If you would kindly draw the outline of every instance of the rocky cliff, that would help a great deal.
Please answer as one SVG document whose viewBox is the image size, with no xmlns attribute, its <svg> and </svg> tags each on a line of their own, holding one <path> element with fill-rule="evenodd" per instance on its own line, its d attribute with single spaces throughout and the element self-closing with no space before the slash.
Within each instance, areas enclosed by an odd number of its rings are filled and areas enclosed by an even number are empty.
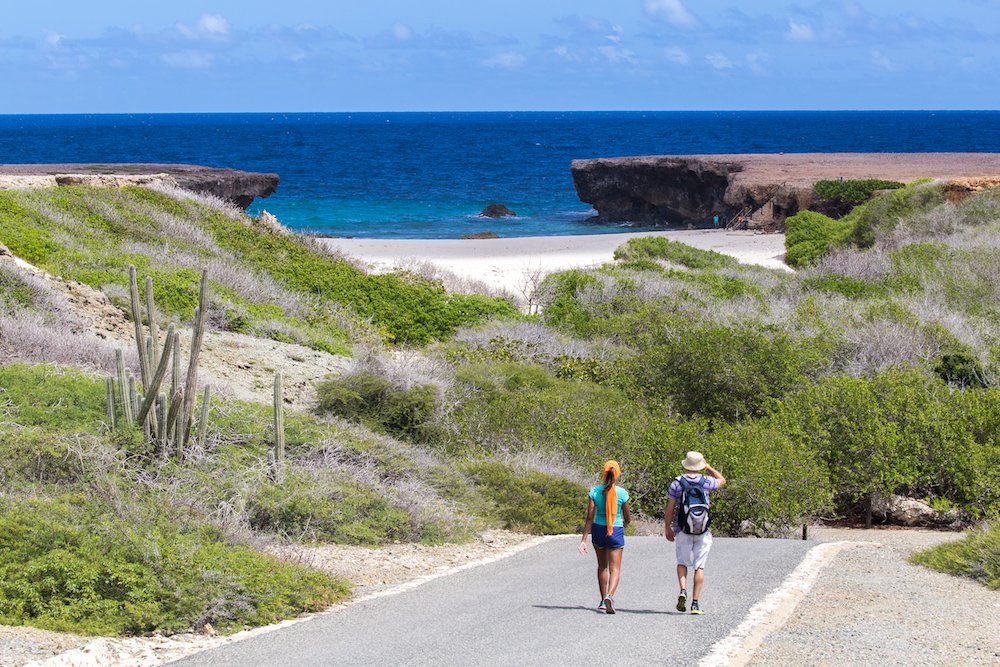
<svg viewBox="0 0 1000 667">
<path fill-rule="evenodd" d="M 0 187 L 36 187 L 85 184 L 101 187 L 111 187 L 136 184 L 169 183 L 193 192 L 215 195 L 245 209 L 257 197 L 266 197 L 274 193 L 280 181 L 278 174 L 240 171 L 232 169 L 180 164 L 24 164 L 0 165 Z"/>
<path fill-rule="evenodd" d="M 772 154 L 652 156 L 573 160 L 571 170 L 579 198 L 593 206 L 603 220 L 651 225 L 699 226 L 712 227 L 713 216 L 718 215 L 723 226 L 735 219 L 742 219 L 754 228 L 781 228 L 786 217 L 818 204 L 812 187 L 818 180 L 874 178 L 906 182 L 921 178 L 951 180 L 1000 177 L 1000 153 L 925 153 L 903 154 L 877 153 L 831 153 L 827 154 Z"/>
</svg>

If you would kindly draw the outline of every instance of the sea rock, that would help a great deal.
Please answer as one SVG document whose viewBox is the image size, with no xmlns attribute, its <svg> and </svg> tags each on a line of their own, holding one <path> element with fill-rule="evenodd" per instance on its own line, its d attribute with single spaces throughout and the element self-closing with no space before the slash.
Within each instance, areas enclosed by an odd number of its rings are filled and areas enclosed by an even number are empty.
<svg viewBox="0 0 1000 667">
<path fill-rule="evenodd" d="M 481 217 L 495 218 L 508 217 L 513 217 L 517 215 L 516 213 L 503 204 L 499 203 L 489 203 L 480 214 Z"/>
<path fill-rule="evenodd" d="M 110 164 L 14 164 L 0 165 L 0 185 L 7 181 L 15 186 L 37 179 L 39 184 L 74 185 L 89 185 L 109 187 L 119 187 L 125 185 L 147 185 L 155 183 L 167 183 L 194 192 L 216 196 L 245 209 L 257 197 L 267 197 L 274 193 L 280 181 L 278 174 L 240 171 L 231 169 L 182 164 L 161 164 L 114 163 Z"/>
<path fill-rule="evenodd" d="M 961 519 L 960 514 L 956 511 L 939 512 L 922 500 L 898 495 L 891 495 L 887 496 L 876 496 L 872 502 L 872 514 L 892 523 L 911 527 L 917 526 L 953 524 Z"/>
<path fill-rule="evenodd" d="M 925 153 L 897 154 L 830 153 L 818 154 L 668 155 L 574 160 L 570 166 L 579 199 L 594 206 L 601 220 L 649 225 L 712 227 L 714 216 L 718 215 L 723 226 L 732 223 L 752 229 L 783 229 L 785 219 L 801 210 L 811 209 L 818 204 L 813 187 L 818 180 L 874 178 L 907 182 L 920 178 L 931 178 L 947 182 L 971 178 L 973 183 L 990 182 L 1000 174 L 1000 153 Z"/>
</svg>

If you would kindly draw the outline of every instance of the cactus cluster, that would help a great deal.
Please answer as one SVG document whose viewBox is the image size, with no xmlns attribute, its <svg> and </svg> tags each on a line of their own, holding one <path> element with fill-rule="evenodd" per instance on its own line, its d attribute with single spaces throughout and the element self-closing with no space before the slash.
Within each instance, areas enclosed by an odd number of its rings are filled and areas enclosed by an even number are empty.
<svg viewBox="0 0 1000 667">
<path fill-rule="evenodd" d="M 158 451 L 182 456 L 189 445 L 193 429 L 193 415 L 197 388 L 198 362 L 206 324 L 208 273 L 204 271 L 200 282 L 199 301 L 192 329 L 192 339 L 186 374 L 182 375 L 182 362 L 179 336 L 173 324 L 169 324 L 161 350 L 150 276 L 145 278 L 145 310 L 148 333 L 144 331 L 136 268 L 129 267 L 131 311 L 140 371 L 139 383 L 125 367 L 123 351 L 116 350 L 117 378 L 108 378 L 106 400 L 107 419 L 110 428 L 117 428 L 124 424 L 137 424 L 142 428 L 147 441 Z M 205 386 L 197 432 L 198 443 L 204 447 L 211 388 Z M 168 391 L 160 392 L 169 370 L 171 376 Z"/>
</svg>

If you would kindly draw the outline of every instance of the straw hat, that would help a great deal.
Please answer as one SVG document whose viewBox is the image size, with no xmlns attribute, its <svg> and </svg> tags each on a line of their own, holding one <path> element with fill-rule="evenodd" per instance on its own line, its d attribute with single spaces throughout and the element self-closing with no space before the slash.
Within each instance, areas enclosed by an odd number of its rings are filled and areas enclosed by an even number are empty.
<svg viewBox="0 0 1000 667">
<path fill-rule="evenodd" d="M 706 467 L 706 463 L 704 457 L 700 452 L 694 451 L 688 451 L 686 457 L 682 462 L 682 466 L 685 470 L 692 471 L 698 471 L 702 470 Z"/>
</svg>

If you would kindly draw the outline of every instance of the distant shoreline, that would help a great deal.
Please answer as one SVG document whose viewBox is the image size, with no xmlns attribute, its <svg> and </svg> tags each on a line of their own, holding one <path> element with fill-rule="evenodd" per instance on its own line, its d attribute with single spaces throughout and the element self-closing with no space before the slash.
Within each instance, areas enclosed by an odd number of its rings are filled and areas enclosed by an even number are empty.
<svg viewBox="0 0 1000 667">
<path fill-rule="evenodd" d="M 523 291 L 526 281 L 538 275 L 577 268 L 593 267 L 612 261 L 614 250 L 632 238 L 660 236 L 706 250 L 713 250 L 736 258 L 741 262 L 775 269 L 790 270 L 784 262 L 784 233 L 765 234 L 745 231 L 709 230 L 678 230 L 608 234 L 516 237 L 489 239 L 383 239 L 328 237 L 314 237 L 327 246 L 369 264 L 378 272 L 426 263 L 467 280 L 479 281 L 493 289 L 511 292 L 516 295 Z"/>
</svg>

